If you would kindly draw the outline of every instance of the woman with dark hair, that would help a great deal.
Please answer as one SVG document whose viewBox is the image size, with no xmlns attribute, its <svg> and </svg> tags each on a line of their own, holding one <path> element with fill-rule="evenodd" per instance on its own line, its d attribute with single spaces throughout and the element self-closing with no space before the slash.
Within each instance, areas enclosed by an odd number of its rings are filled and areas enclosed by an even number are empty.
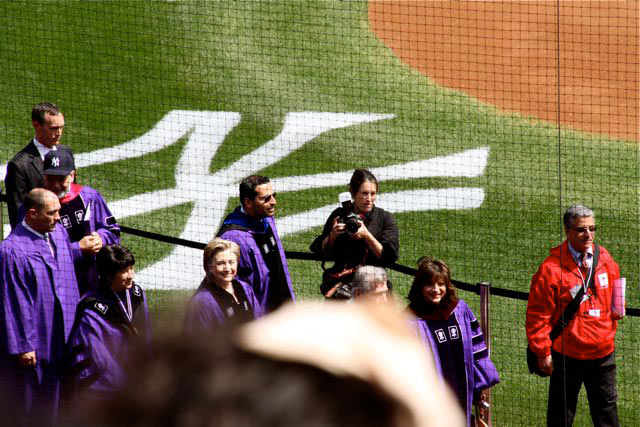
<svg viewBox="0 0 640 427">
<path fill-rule="evenodd" d="M 367 169 L 356 169 L 351 178 L 348 188 L 352 200 L 345 202 L 332 212 L 325 224 L 321 235 L 314 240 L 310 247 L 314 253 L 322 255 L 324 259 L 334 261 L 334 265 L 323 274 L 323 284 L 320 291 L 327 297 L 334 297 L 343 293 L 342 298 L 349 298 L 350 284 L 356 268 L 363 265 L 385 266 L 393 263 L 397 260 L 399 251 L 398 230 L 395 219 L 392 214 L 374 205 L 379 189 L 377 178 Z M 339 277 L 340 273 L 346 273 Z"/>
<path fill-rule="evenodd" d="M 203 267 L 206 274 L 198 289 L 189 302 L 184 323 L 185 331 L 192 333 L 209 333 L 215 331 L 218 326 L 228 322 L 233 323 L 241 323 L 255 319 L 263 314 L 260 306 L 250 285 L 244 283 L 236 279 L 237 265 L 240 254 L 240 247 L 234 242 L 219 238 L 215 238 L 206 245 L 203 256 Z"/>
<path fill-rule="evenodd" d="M 79 303 L 76 313 L 76 317 L 69 341 L 69 369 L 74 393 L 89 391 L 95 398 L 113 391 L 123 383 L 123 366 L 131 359 L 131 352 L 134 345 L 149 346 L 151 335 L 149 315 L 146 297 L 142 289 L 134 283 L 134 271 L 135 257 L 126 247 L 118 245 L 107 245 L 102 248 L 96 258 L 99 280 L 98 289 L 88 292 Z"/>
<path fill-rule="evenodd" d="M 457 297 L 455 289 L 451 281 L 449 267 L 443 262 L 432 258 L 422 257 L 418 262 L 418 269 L 409 292 L 407 311 L 410 317 L 410 326 L 429 347 L 434 356 L 436 367 L 440 375 L 455 393 L 461 406 L 466 412 L 468 426 L 470 424 L 472 403 L 481 399 L 480 391 L 499 383 L 499 375 L 489 356 L 487 347 L 478 321 L 466 303 Z"/>
</svg>

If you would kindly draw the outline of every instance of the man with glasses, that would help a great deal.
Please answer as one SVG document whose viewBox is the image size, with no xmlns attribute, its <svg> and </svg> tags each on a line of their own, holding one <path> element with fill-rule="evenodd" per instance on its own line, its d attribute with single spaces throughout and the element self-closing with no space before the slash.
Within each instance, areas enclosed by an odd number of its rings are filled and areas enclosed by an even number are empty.
<svg viewBox="0 0 640 427">
<path fill-rule="evenodd" d="M 44 180 L 42 172 L 44 157 L 50 150 L 59 150 L 68 151 L 72 157 L 71 151 L 68 147 L 59 144 L 65 125 L 64 117 L 57 106 L 49 102 L 43 102 L 33 107 L 31 117 L 35 134 L 33 139 L 8 162 L 5 180 L 9 218 L 11 227 L 15 228 L 19 221 L 18 216 L 18 210 L 27 194 L 32 188 L 44 188 Z"/>
<path fill-rule="evenodd" d="M 563 217 L 566 240 L 559 246 L 552 249 L 532 279 L 526 315 L 526 331 L 530 348 L 538 357 L 538 367 L 550 377 L 547 417 L 547 426 L 572 426 L 579 392 L 583 382 L 587 393 L 592 420 L 595 426 L 618 426 L 616 380 L 616 367 L 614 355 L 614 343 L 618 317 L 611 309 L 613 283 L 620 278 L 619 268 L 605 248 L 594 243 L 596 228 L 594 211 L 584 206 L 575 204 L 567 209 Z M 565 309 L 582 288 L 582 298 L 578 294 L 579 304 L 578 309 L 557 338 L 552 342 L 549 336 L 552 329 L 565 315 Z"/>
<path fill-rule="evenodd" d="M 237 278 L 251 285 L 258 301 L 265 313 L 274 310 L 287 301 L 291 301 L 295 299 L 282 242 L 278 235 L 274 219 L 276 200 L 276 194 L 268 177 L 252 175 L 242 180 L 240 184 L 240 197 L 241 205 L 226 217 L 217 236 L 237 243 L 240 247 L 240 257 L 238 261 Z"/>
</svg>

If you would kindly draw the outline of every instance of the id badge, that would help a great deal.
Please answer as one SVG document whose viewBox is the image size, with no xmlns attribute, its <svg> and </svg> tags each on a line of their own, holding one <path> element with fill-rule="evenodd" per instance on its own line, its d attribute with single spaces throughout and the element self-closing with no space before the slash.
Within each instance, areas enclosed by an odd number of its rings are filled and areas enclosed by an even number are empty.
<svg viewBox="0 0 640 427">
<path fill-rule="evenodd" d="M 600 309 L 591 309 L 588 311 L 588 315 L 592 317 L 600 317 Z"/>
</svg>

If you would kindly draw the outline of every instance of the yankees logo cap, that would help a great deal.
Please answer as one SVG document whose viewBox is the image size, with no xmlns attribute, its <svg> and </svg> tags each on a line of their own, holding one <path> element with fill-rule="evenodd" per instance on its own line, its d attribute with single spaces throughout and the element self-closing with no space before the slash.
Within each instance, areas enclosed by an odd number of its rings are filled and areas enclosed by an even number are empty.
<svg viewBox="0 0 640 427">
<path fill-rule="evenodd" d="M 52 175 L 65 176 L 70 174 L 75 169 L 74 160 L 71 154 L 66 150 L 50 150 L 45 156 L 43 166 L 43 173 L 46 175 Z"/>
</svg>

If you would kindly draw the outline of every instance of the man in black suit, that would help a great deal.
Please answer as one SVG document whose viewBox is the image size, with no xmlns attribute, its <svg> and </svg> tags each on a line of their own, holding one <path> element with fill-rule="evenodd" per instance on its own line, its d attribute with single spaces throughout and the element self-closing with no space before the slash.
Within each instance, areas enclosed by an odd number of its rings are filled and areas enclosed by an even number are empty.
<svg viewBox="0 0 640 427">
<path fill-rule="evenodd" d="M 51 150 L 61 149 L 71 152 L 70 148 L 59 144 L 64 128 L 64 117 L 57 106 L 49 102 L 43 102 L 32 108 L 32 124 L 35 131 L 35 135 L 31 142 L 13 157 L 7 166 L 7 171 L 5 181 L 9 218 L 11 226 L 14 229 L 18 221 L 18 208 L 30 190 L 37 187 L 44 187 L 44 178 L 42 173 L 44 156 Z"/>
</svg>

